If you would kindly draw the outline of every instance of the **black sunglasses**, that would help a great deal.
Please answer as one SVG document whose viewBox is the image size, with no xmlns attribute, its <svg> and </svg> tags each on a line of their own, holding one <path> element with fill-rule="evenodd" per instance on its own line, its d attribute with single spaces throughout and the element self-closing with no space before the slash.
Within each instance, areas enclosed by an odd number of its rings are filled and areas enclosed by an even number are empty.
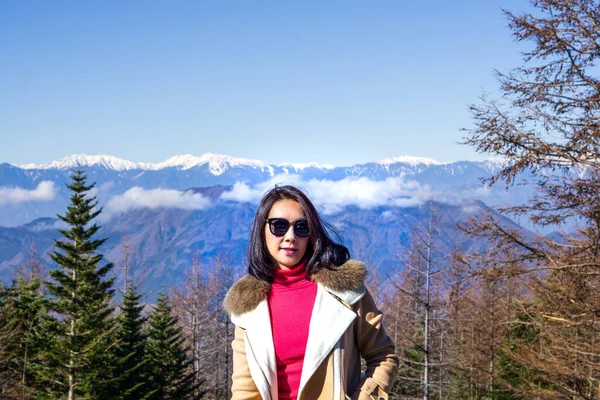
<svg viewBox="0 0 600 400">
<path fill-rule="evenodd" d="M 301 219 L 297 220 L 292 223 L 286 219 L 282 218 L 270 218 L 266 220 L 268 222 L 270 231 L 274 236 L 279 237 L 285 236 L 290 226 L 293 225 L 294 233 L 297 237 L 304 238 L 310 236 L 310 231 L 308 221 L 305 219 Z"/>
</svg>

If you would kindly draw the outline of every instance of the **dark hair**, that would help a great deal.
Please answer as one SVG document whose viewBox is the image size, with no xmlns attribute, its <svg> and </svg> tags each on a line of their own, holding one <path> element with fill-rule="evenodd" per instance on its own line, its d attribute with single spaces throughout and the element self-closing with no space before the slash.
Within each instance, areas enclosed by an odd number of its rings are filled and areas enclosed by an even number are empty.
<svg viewBox="0 0 600 400">
<path fill-rule="evenodd" d="M 305 193 L 293 186 L 287 185 L 283 186 L 277 186 L 266 193 L 259 204 L 252 227 L 248 255 L 248 273 L 258 279 L 269 282 L 273 281 L 273 269 L 277 268 L 277 264 L 268 251 L 265 241 L 266 220 L 273 205 L 278 201 L 286 199 L 293 200 L 300 204 L 304 212 L 309 225 L 310 233 L 308 245 L 304 258 L 307 262 L 306 267 L 307 274 L 310 276 L 322 268 L 334 268 L 344 263 L 350 258 L 349 250 L 341 244 L 333 241 L 330 236 L 329 231 L 341 242 L 340 234 L 329 224 L 322 220 L 318 212 Z"/>
</svg>

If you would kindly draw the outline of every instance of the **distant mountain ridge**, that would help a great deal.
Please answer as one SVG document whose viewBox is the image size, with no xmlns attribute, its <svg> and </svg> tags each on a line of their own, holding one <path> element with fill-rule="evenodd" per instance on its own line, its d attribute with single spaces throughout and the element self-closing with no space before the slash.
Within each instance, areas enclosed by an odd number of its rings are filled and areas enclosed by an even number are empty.
<svg viewBox="0 0 600 400">
<path fill-rule="evenodd" d="M 70 156 L 45 164 L 29 164 L 18 167 L 7 163 L 0 164 L 0 191 L 20 190 L 32 192 L 40 189 L 40 183 L 52 183 L 55 193 L 48 194 L 49 200 L 26 201 L 21 194 L 12 197 L 22 200 L 0 200 L 0 226 L 18 226 L 38 218 L 53 217 L 62 211 L 68 202 L 68 195 L 63 185 L 69 181 L 70 171 L 79 165 L 87 171 L 89 182 L 95 182 L 99 199 L 102 205 L 114 196 L 119 196 L 134 187 L 146 190 L 165 189 L 184 191 L 194 187 L 233 186 L 237 184 L 256 185 L 267 182 L 272 185 L 278 182 L 321 182 L 325 185 L 346 180 L 365 179 L 369 182 L 381 182 L 391 178 L 396 179 L 395 183 L 408 182 L 406 186 L 421 187 L 446 197 L 466 196 L 479 199 L 492 206 L 501 202 L 516 203 L 521 201 L 528 189 L 518 188 L 508 195 L 503 188 L 488 190 L 483 188 L 480 178 L 488 177 L 504 165 L 507 161 L 495 159 L 484 161 L 461 161 L 446 163 L 423 157 L 401 156 L 368 163 L 345 166 L 311 163 L 302 164 L 294 163 L 268 164 L 262 161 L 239 158 L 209 153 L 200 156 L 180 155 L 159 163 L 136 163 L 111 156 L 100 155 L 92 156 L 80 154 Z"/>
<path fill-rule="evenodd" d="M 263 161 L 235 157 L 207 152 L 198 157 L 190 154 L 173 156 L 163 162 L 155 163 L 141 162 L 137 163 L 109 155 L 94 155 L 78 154 L 67 156 L 49 163 L 40 164 L 32 163 L 14 166 L 23 169 L 71 169 L 78 166 L 101 167 L 115 171 L 142 170 L 154 171 L 166 168 L 176 168 L 184 170 L 200 166 L 208 165 L 210 170 L 219 175 L 223 172 L 224 168 L 247 167 L 265 169 L 273 171 L 273 167 L 290 167 L 298 171 L 308 168 L 325 169 L 344 168 L 344 166 L 337 166 L 330 164 L 320 164 L 315 162 L 303 163 L 288 162 L 276 164 L 269 164 Z M 372 162 L 386 167 L 395 164 L 406 164 L 414 167 L 451 164 L 450 162 L 442 162 L 429 158 L 404 155 Z M 494 163 L 498 164 L 498 159 L 490 159 Z"/>
<path fill-rule="evenodd" d="M 210 171 L 219 176 L 225 169 L 239 166 L 254 168 L 264 169 L 272 171 L 272 166 L 262 161 L 242 158 L 237 158 L 208 152 L 200 156 L 196 156 L 189 154 L 174 156 L 160 163 L 147 163 L 145 162 L 137 163 L 108 155 L 92 155 L 78 154 L 69 156 L 44 164 L 39 164 L 31 163 L 18 166 L 23 169 L 70 169 L 78 166 L 97 167 L 101 167 L 115 171 L 140 170 L 147 170 L 154 171 L 166 168 L 177 168 L 181 170 L 185 170 L 199 166 L 208 165 Z M 314 163 L 300 164 L 302 163 L 284 163 L 276 165 L 283 167 L 290 166 L 298 170 L 311 167 L 313 168 L 326 169 L 334 168 L 334 166 L 329 164 L 321 165 Z"/>
</svg>

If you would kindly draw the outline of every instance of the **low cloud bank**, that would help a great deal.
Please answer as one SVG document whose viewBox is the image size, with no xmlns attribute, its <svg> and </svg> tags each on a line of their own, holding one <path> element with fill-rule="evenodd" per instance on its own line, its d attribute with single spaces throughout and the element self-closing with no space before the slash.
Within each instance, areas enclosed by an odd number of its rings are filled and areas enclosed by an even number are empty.
<svg viewBox="0 0 600 400">
<path fill-rule="evenodd" d="M 256 184 L 238 182 L 233 185 L 232 189 L 223 193 L 218 200 L 257 204 L 266 192 L 277 185 L 293 185 L 305 191 L 317 207 L 325 214 L 334 214 L 349 206 L 354 206 L 365 209 L 383 206 L 392 207 L 416 207 L 430 200 L 457 205 L 463 205 L 464 201 L 487 196 L 489 192 L 485 190 L 476 190 L 444 192 L 435 191 L 428 185 L 401 177 L 390 177 L 382 181 L 371 180 L 365 177 L 347 178 L 338 181 L 313 179 L 304 180 L 298 175 L 278 175 L 267 181 Z M 157 189 L 147 190 L 140 187 L 133 187 L 121 195 L 112 197 L 106 204 L 105 208 L 110 214 L 140 208 L 176 208 L 190 210 L 202 210 L 213 206 L 211 200 L 198 193 L 180 191 L 169 189 Z"/>
<path fill-rule="evenodd" d="M 412 207 L 423 203 L 435 195 L 427 185 L 397 177 L 387 179 L 383 181 L 374 181 L 364 177 L 358 178 L 348 178 L 338 181 L 312 179 L 307 181 L 302 181 L 298 175 L 282 175 L 274 177 L 270 180 L 256 185 L 250 185 L 243 183 L 236 183 L 230 191 L 222 194 L 221 199 L 234 201 L 258 203 L 266 191 L 272 188 L 277 184 L 291 184 L 304 190 L 315 204 L 319 208 L 326 214 L 332 214 L 340 211 L 346 206 L 355 206 L 365 209 L 381 206 Z"/>
<path fill-rule="evenodd" d="M 52 220 L 45 222 L 41 222 L 27 228 L 30 230 L 36 232 L 49 230 L 66 229 L 68 230 L 69 228 L 68 224 L 61 220 L 56 219 L 56 220 L 52 219 Z"/>
<path fill-rule="evenodd" d="M 16 204 L 25 202 L 44 201 L 51 201 L 56 197 L 58 190 L 53 181 L 43 181 L 38 184 L 36 189 L 31 190 L 18 187 L 0 187 L 0 205 L 7 204 Z"/>
<path fill-rule="evenodd" d="M 238 182 L 234 184 L 232 190 L 224 193 L 220 197 L 220 199 L 242 202 L 258 203 L 265 193 L 276 185 L 283 185 L 287 184 L 292 185 L 303 189 L 305 185 L 300 176 L 295 174 L 287 175 L 281 175 L 277 175 L 267 181 L 252 185 Z"/>
<path fill-rule="evenodd" d="M 161 208 L 176 208 L 188 210 L 194 210 L 205 209 L 211 206 L 211 201 L 198 193 L 194 193 L 190 191 L 185 192 L 169 189 L 158 189 L 146 190 L 140 187 L 133 187 L 121 195 L 115 196 L 107 202 L 106 206 L 107 212 L 123 212 L 138 208 L 148 208 L 152 209 Z"/>
</svg>

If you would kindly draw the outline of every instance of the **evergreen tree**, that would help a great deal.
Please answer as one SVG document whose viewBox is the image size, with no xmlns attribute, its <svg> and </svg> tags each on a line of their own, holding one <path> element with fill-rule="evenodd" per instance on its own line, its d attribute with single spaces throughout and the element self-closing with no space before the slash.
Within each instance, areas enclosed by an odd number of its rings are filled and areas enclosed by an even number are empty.
<svg viewBox="0 0 600 400">
<path fill-rule="evenodd" d="M 176 400 L 201 398 L 203 394 L 194 394 L 197 388 L 195 384 L 191 358 L 186 355 L 188 349 L 184 347 L 184 338 L 182 334 L 182 328 L 178 326 L 178 319 L 173 316 L 171 303 L 167 295 L 163 290 L 159 296 L 153 312 L 149 318 L 147 349 L 149 361 L 149 384 L 151 388 L 150 400 Z"/>
<path fill-rule="evenodd" d="M 15 328 L 10 322 L 14 313 L 14 304 L 8 301 L 8 289 L 3 287 L 0 281 L 0 398 L 13 400 L 19 399 L 18 384 L 18 373 L 11 366 L 10 346 L 8 344 L 16 332 Z"/>
<path fill-rule="evenodd" d="M 109 348 L 114 342 L 114 321 L 110 314 L 114 311 L 109 302 L 113 296 L 113 279 L 105 279 L 113 267 L 111 263 L 100 265 L 104 255 L 98 253 L 98 249 L 107 239 L 95 239 L 94 236 L 100 228 L 93 220 L 102 212 L 101 208 L 96 210 L 96 198 L 88 195 L 94 184 L 87 185 L 85 171 L 78 169 L 71 175 L 71 183 L 66 185 L 72 193 L 66 214 L 57 216 L 69 226 L 69 230 L 59 230 L 63 240 L 55 240 L 55 249 L 50 256 L 59 267 L 50 271 L 52 281 L 45 284 L 51 296 L 50 306 L 58 318 L 47 328 L 55 339 L 46 352 L 48 370 L 45 371 L 47 382 L 54 382 L 54 387 L 48 389 L 50 398 L 61 398 L 66 395 L 69 400 L 77 398 L 87 398 L 92 399 L 103 398 L 110 378 L 109 357 Z"/>
<path fill-rule="evenodd" d="M 17 277 L 13 280 L 12 285 L 3 291 L 0 302 L 0 355 L 0 378 L 2 382 L 0 390 L 1 398 L 6 399 L 28 398 L 39 384 L 36 380 L 36 371 L 41 368 L 40 351 L 44 346 L 42 327 L 47 317 L 46 301 L 41 293 L 41 279 L 35 275 L 28 279 L 25 278 L 23 269 L 19 269 Z"/>
<path fill-rule="evenodd" d="M 110 386 L 109 398 L 123 400 L 141 400 L 147 398 L 148 386 L 145 381 L 146 377 L 146 367 L 145 346 L 146 337 L 142 330 L 147 318 L 142 316 L 144 306 L 140 304 L 141 296 L 134 285 L 130 284 L 123 296 L 118 328 L 116 334 L 117 344 L 114 348 L 113 353 L 114 358 L 112 364 L 114 380 Z"/>
</svg>

